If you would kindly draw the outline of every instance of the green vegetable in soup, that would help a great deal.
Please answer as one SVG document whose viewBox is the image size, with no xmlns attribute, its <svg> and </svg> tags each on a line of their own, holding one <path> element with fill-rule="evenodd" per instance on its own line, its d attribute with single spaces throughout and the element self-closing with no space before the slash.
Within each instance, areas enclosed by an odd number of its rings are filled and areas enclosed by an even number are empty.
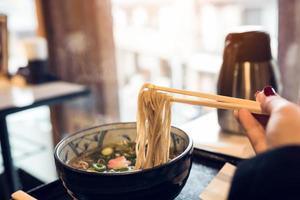
<svg viewBox="0 0 300 200">
<path fill-rule="evenodd" d="M 102 164 L 97 163 L 93 163 L 92 165 L 93 169 L 94 169 L 99 172 L 104 172 L 106 170 L 106 166 Z"/>
</svg>

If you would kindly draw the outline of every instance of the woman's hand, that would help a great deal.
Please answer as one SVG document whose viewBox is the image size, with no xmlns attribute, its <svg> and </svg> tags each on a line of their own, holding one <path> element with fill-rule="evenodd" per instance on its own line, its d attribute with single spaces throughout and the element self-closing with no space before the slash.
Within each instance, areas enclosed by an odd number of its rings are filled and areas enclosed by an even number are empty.
<svg viewBox="0 0 300 200">
<path fill-rule="evenodd" d="M 242 125 L 245 129 L 248 137 L 255 151 L 258 153 L 265 151 L 265 150 L 287 145 L 300 145 L 300 107 L 295 104 L 290 102 L 275 94 L 274 90 L 270 87 L 266 87 L 263 91 L 256 94 L 256 100 L 261 103 L 261 107 L 266 113 L 270 114 L 269 120 L 265 128 L 258 122 L 248 110 L 242 109 L 235 113 L 238 119 Z"/>
</svg>

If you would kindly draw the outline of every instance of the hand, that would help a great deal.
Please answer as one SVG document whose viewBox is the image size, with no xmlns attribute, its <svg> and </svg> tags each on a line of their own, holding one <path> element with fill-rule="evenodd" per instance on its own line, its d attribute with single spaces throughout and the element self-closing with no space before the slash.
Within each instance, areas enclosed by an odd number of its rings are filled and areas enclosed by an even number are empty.
<svg viewBox="0 0 300 200">
<path fill-rule="evenodd" d="M 269 120 L 265 128 L 258 122 L 248 110 L 244 109 L 239 110 L 236 114 L 237 118 L 245 129 L 248 137 L 255 151 L 258 153 L 277 147 L 288 145 L 300 145 L 300 107 L 297 105 L 286 100 L 278 95 L 276 95 L 274 91 L 271 87 L 267 87 L 261 92 L 257 93 L 256 100 L 261 103 L 262 110 L 270 115 Z"/>
</svg>

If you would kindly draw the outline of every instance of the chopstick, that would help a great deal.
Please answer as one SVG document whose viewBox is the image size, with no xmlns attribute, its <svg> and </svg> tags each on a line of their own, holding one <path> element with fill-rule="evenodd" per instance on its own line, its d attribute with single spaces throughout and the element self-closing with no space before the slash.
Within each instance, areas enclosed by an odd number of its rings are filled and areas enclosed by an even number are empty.
<svg viewBox="0 0 300 200">
<path fill-rule="evenodd" d="M 260 114 L 264 114 L 266 113 L 262 112 L 260 105 L 251 105 L 232 103 L 228 103 L 215 101 L 207 100 L 192 100 L 183 98 L 179 98 L 173 97 L 172 100 L 173 102 L 189 104 L 194 105 L 199 105 L 216 108 L 223 109 L 232 110 L 236 110 L 244 108 L 248 110 L 252 113 Z"/>
<path fill-rule="evenodd" d="M 185 90 L 178 89 L 165 87 L 155 85 L 147 83 L 144 85 L 148 88 L 152 88 L 157 90 L 169 92 L 174 93 L 191 96 L 205 98 L 218 101 L 221 102 L 236 103 L 241 104 L 252 105 L 256 106 L 259 104 L 255 101 L 244 99 L 238 98 L 212 94 L 201 92 L 197 92 Z"/>
<path fill-rule="evenodd" d="M 17 190 L 19 191 L 14 192 L 11 196 L 13 200 L 37 200 L 37 199 L 33 197 L 21 190 Z"/>
<path fill-rule="evenodd" d="M 223 109 L 235 110 L 244 108 L 249 110 L 250 112 L 258 114 L 267 114 L 262 111 L 259 103 L 255 101 L 250 100 L 231 97 L 220 95 L 216 95 L 207 93 L 190 91 L 171 88 L 159 86 L 148 83 L 147 83 L 142 87 L 146 88 L 150 88 L 161 91 L 172 93 L 196 97 L 199 97 L 203 99 L 199 99 L 195 100 L 184 98 L 172 97 L 173 102 L 190 104 L 195 105 L 199 105 Z"/>
</svg>

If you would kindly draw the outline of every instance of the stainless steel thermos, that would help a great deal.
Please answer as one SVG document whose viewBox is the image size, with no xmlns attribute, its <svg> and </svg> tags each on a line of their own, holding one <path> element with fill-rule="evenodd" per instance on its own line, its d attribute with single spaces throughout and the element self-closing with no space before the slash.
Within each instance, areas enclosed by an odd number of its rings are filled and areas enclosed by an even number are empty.
<svg viewBox="0 0 300 200">
<path fill-rule="evenodd" d="M 217 90 L 218 94 L 235 97 L 255 100 L 255 91 L 261 90 L 268 85 L 272 86 L 276 90 L 278 90 L 278 75 L 276 67 L 272 59 L 270 44 L 270 38 L 267 33 L 258 31 L 251 31 L 247 32 L 233 33 L 228 34 L 225 40 L 225 46 L 223 56 L 223 63 L 219 75 L 217 86 Z M 218 121 L 221 128 L 227 132 L 240 133 L 244 132 L 236 120 L 232 111 L 218 109 Z"/>
</svg>

